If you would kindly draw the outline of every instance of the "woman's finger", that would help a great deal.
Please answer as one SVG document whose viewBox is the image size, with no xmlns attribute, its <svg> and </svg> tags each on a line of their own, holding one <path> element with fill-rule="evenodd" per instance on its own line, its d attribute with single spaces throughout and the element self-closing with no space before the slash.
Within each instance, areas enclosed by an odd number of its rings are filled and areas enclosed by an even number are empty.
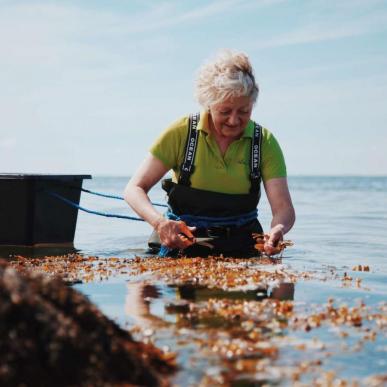
<svg viewBox="0 0 387 387">
<path fill-rule="evenodd" d="M 194 236 L 191 231 L 189 227 L 184 222 L 180 221 L 179 224 L 180 232 L 184 234 L 188 237 L 190 238 L 194 238 Z"/>
<path fill-rule="evenodd" d="M 194 238 L 189 238 L 184 234 L 180 233 L 179 235 L 178 233 L 179 241 L 179 248 L 181 248 L 183 249 L 188 247 L 194 243 Z M 183 243 L 180 243 L 181 242 Z"/>
</svg>

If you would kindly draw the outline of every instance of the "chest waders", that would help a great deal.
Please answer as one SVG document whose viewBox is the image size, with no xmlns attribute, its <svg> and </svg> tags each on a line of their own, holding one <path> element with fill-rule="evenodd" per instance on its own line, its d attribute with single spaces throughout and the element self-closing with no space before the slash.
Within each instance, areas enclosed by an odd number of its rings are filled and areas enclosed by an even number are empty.
<svg viewBox="0 0 387 387">
<path fill-rule="evenodd" d="M 262 233 L 262 228 L 257 218 L 257 207 L 260 197 L 260 190 L 261 176 L 260 172 L 261 150 L 262 127 L 255 122 L 250 155 L 250 192 L 246 194 L 227 194 L 198 189 L 191 187 L 190 178 L 194 170 L 194 163 L 199 133 L 197 126 L 200 116 L 196 114 L 190 116 L 184 161 L 181 165 L 179 179 L 177 184 L 170 179 L 163 180 L 162 187 L 168 194 L 168 200 L 169 210 L 166 215 L 167 218 L 184 220 L 189 226 L 196 226 L 195 236 L 199 238 L 204 237 L 215 238 L 211 243 L 214 248 L 194 244 L 183 251 L 184 256 L 198 256 L 219 255 L 240 257 L 256 255 L 258 254 L 254 247 L 254 241 L 251 235 L 253 232 Z M 149 242 L 151 249 L 161 245 L 153 233 Z M 176 255 L 179 251 L 167 251 L 168 256 Z"/>
</svg>

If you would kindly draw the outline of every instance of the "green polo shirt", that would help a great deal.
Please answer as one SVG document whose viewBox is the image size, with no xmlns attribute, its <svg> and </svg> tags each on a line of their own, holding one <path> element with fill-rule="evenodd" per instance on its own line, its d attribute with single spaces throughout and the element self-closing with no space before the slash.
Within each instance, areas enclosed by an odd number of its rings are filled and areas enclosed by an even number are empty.
<svg viewBox="0 0 387 387">
<path fill-rule="evenodd" d="M 199 132 L 195 159 L 194 164 L 195 168 L 190 181 L 193 188 L 223 193 L 236 194 L 248 193 L 250 189 L 250 163 L 251 141 L 254 130 L 254 122 L 250 120 L 241 138 L 230 144 L 223 157 L 214 137 L 210 133 L 208 122 L 208 112 L 202 112 L 197 128 Z M 163 162 L 166 167 L 173 170 L 173 181 L 177 182 L 180 172 L 180 167 L 184 159 L 185 146 L 187 139 L 189 116 L 180 119 L 164 130 L 159 137 L 150 148 L 151 154 Z M 286 167 L 282 151 L 277 141 L 268 129 L 263 128 L 261 156 L 261 175 L 264 182 L 273 178 L 286 177 Z"/>
</svg>

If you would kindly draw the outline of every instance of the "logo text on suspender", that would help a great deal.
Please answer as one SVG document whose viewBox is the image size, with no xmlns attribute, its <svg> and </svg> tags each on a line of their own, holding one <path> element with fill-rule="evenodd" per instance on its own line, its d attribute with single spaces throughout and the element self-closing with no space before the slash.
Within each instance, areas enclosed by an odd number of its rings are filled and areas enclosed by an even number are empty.
<svg viewBox="0 0 387 387">
<path fill-rule="evenodd" d="M 259 124 L 255 123 L 254 128 L 254 132 L 252 148 L 251 161 L 251 175 L 253 179 L 257 179 L 260 177 L 260 173 L 259 169 L 260 165 L 260 161 L 261 131 L 261 127 Z"/>
<path fill-rule="evenodd" d="M 181 167 L 182 172 L 192 173 L 194 160 L 196 151 L 197 141 L 198 136 L 197 127 L 200 115 L 198 114 L 191 115 L 189 119 L 189 131 L 188 140 L 186 146 L 185 158 L 183 163 Z M 184 178 L 182 175 L 180 180 L 184 180 L 186 183 L 189 179 L 189 175 L 185 175 Z"/>
<path fill-rule="evenodd" d="M 192 159 L 193 154 L 195 147 L 196 140 L 195 138 L 191 138 L 190 141 L 188 148 L 187 161 L 191 161 Z"/>
</svg>

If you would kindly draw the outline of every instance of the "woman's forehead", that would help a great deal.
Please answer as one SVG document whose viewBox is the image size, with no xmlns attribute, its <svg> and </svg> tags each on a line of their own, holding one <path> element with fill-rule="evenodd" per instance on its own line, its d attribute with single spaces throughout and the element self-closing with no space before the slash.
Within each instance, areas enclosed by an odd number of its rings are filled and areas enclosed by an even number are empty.
<svg viewBox="0 0 387 387">
<path fill-rule="evenodd" d="M 244 96 L 240 97 L 237 97 L 229 98 L 214 105 L 215 109 L 230 108 L 235 108 L 248 107 L 252 105 L 253 104 L 250 97 Z"/>
</svg>

